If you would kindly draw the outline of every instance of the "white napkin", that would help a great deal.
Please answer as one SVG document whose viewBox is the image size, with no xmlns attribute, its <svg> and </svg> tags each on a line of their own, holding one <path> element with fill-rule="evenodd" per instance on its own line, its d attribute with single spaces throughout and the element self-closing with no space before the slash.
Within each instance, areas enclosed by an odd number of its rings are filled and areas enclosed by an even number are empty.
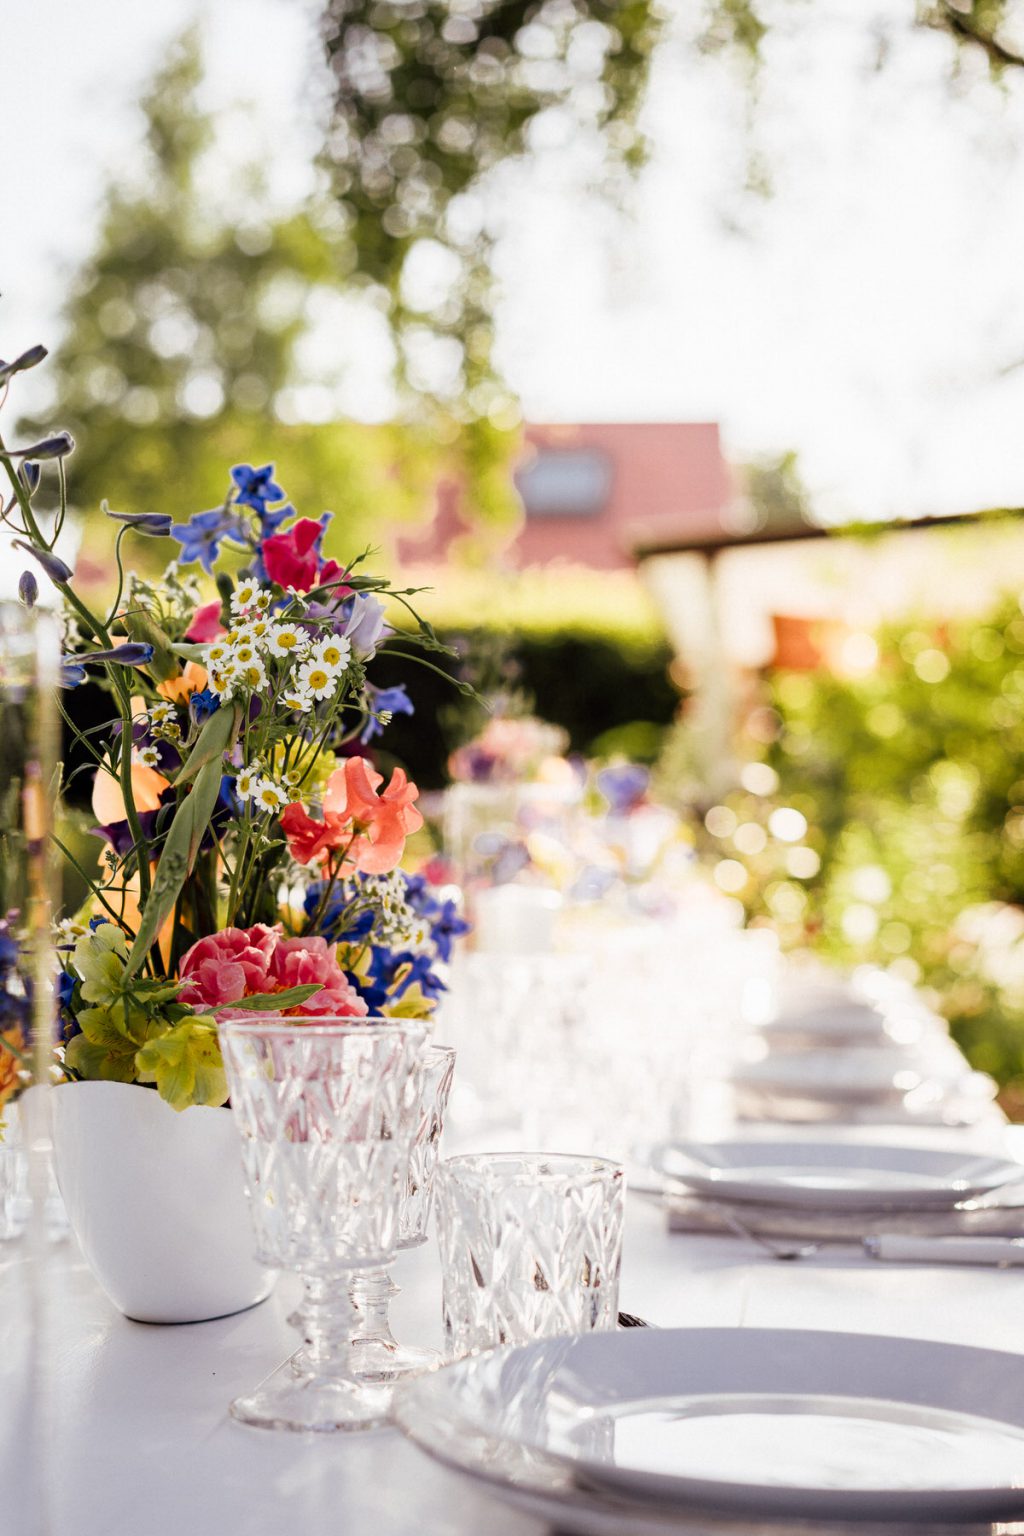
<svg viewBox="0 0 1024 1536">
<path fill-rule="evenodd" d="M 747 1202 L 712 1201 L 699 1196 L 673 1191 L 665 1194 L 669 1231 L 712 1234 L 736 1234 L 725 1216 L 732 1215 L 753 1233 L 763 1237 L 845 1243 L 858 1242 L 868 1235 L 896 1230 L 905 1235 L 935 1237 L 955 1235 L 1024 1238 L 1024 1185 L 1012 1184 L 993 1194 L 951 1210 L 894 1210 L 883 1207 L 853 1211 L 838 1211 Z"/>
</svg>

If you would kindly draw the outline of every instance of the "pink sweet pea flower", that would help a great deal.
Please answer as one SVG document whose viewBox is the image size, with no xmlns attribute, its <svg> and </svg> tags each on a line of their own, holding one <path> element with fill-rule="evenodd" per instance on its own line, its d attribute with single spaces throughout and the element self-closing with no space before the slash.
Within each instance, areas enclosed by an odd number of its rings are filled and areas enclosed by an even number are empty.
<svg viewBox="0 0 1024 1536">
<path fill-rule="evenodd" d="M 332 580 L 343 573 L 341 567 L 333 560 L 322 561 L 319 552 L 319 542 L 326 526 L 321 522 L 302 517 L 285 533 L 273 534 L 262 542 L 261 553 L 268 577 L 282 587 L 299 592 L 307 592 Z"/>
<path fill-rule="evenodd" d="M 375 793 L 384 780 L 363 757 L 350 757 L 330 776 L 323 800 L 325 820 L 350 822 L 355 835 L 346 855 L 345 870 L 353 868 L 369 874 L 384 874 L 394 869 L 402 858 L 406 837 L 423 826 L 423 818 L 413 804 L 420 793 L 401 768 L 395 768 L 390 782 L 381 795 Z"/>
<path fill-rule="evenodd" d="M 312 936 L 278 941 L 271 964 L 272 987 L 282 990 L 310 983 L 320 983 L 320 990 L 288 1013 L 300 1016 L 333 1016 L 359 1018 L 367 1015 L 368 1007 L 339 966 L 334 948 L 322 937 Z"/>
<path fill-rule="evenodd" d="M 184 1004 L 216 1009 L 237 1002 L 246 996 L 276 990 L 275 984 L 270 977 L 270 965 L 279 936 L 275 930 L 260 923 L 247 930 L 232 927 L 198 941 L 184 954 L 179 972 L 184 983 L 178 998 Z"/>
<path fill-rule="evenodd" d="M 220 600 L 215 600 L 198 608 L 185 635 L 185 639 L 196 644 L 211 643 L 227 632 L 220 622 L 221 604 Z"/>
</svg>

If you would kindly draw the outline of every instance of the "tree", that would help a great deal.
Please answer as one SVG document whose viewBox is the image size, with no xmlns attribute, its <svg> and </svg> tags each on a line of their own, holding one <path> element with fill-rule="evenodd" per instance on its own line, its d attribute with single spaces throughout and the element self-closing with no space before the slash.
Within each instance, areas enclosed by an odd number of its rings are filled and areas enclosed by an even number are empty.
<svg viewBox="0 0 1024 1536">
<path fill-rule="evenodd" d="M 644 146 L 636 121 L 662 20 L 653 0 L 478 0 L 459 5 L 443 0 L 326 0 L 323 38 L 336 85 L 325 158 L 355 252 L 354 273 L 382 293 L 396 346 L 398 380 L 421 406 L 458 418 L 469 483 L 476 489 L 477 509 L 500 519 L 507 511 L 507 458 L 494 426 L 514 418 L 514 403 L 494 366 L 493 352 L 492 238 L 474 195 L 497 166 L 530 153 L 533 131 L 542 115 L 561 112 L 604 142 L 607 173 L 639 164 Z M 444 299 L 427 305 L 417 300 L 409 282 L 417 263 L 427 260 L 443 275 Z"/>
<path fill-rule="evenodd" d="M 339 553 L 350 554 L 369 539 L 379 541 L 381 522 L 408 516 L 415 506 L 429 505 L 438 454 L 422 435 L 397 427 L 274 421 L 294 380 L 296 347 L 307 328 L 308 302 L 321 289 L 338 289 L 348 250 L 334 207 L 322 200 L 275 222 L 258 216 L 266 201 L 258 167 L 243 169 L 244 201 L 257 212 L 238 225 L 203 194 L 198 173 L 215 128 L 195 103 L 202 67 L 196 35 L 190 30 L 177 44 L 144 100 L 146 162 L 139 176 L 108 191 L 96 252 L 79 274 L 65 307 L 65 333 L 57 351 L 52 419 L 72 430 L 79 444 L 70 467 L 75 505 L 88 516 L 105 496 L 116 508 L 170 512 L 182 518 L 222 500 L 231 463 L 273 457 L 287 491 L 299 508 L 319 515 L 326 502 L 338 516 L 330 538 Z"/>
</svg>

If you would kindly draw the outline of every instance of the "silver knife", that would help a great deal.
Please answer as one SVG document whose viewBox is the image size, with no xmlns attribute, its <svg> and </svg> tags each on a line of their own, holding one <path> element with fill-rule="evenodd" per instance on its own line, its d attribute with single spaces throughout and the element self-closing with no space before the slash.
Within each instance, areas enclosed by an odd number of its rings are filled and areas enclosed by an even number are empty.
<svg viewBox="0 0 1024 1536">
<path fill-rule="evenodd" d="M 964 1235 L 940 1236 L 916 1236 L 897 1233 L 882 1233 L 865 1237 L 862 1245 L 871 1258 L 907 1263 L 979 1265 L 1002 1267 L 1024 1265 L 1024 1238 L 993 1237 Z"/>
</svg>

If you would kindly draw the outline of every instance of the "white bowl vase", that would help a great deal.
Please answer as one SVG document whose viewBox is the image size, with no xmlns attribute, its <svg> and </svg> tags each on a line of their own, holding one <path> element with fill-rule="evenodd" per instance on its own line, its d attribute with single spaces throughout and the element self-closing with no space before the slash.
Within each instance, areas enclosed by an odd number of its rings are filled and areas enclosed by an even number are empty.
<svg viewBox="0 0 1024 1536">
<path fill-rule="evenodd" d="M 92 1081 L 61 1084 L 52 1092 L 55 1168 L 71 1226 L 95 1277 L 110 1299 L 127 1317 L 145 1323 L 173 1324 L 203 1321 L 245 1310 L 266 1298 L 277 1275 L 256 1262 L 237 1136 L 229 1110 L 198 1105 L 176 1113 L 154 1090 L 118 1082 Z"/>
</svg>

